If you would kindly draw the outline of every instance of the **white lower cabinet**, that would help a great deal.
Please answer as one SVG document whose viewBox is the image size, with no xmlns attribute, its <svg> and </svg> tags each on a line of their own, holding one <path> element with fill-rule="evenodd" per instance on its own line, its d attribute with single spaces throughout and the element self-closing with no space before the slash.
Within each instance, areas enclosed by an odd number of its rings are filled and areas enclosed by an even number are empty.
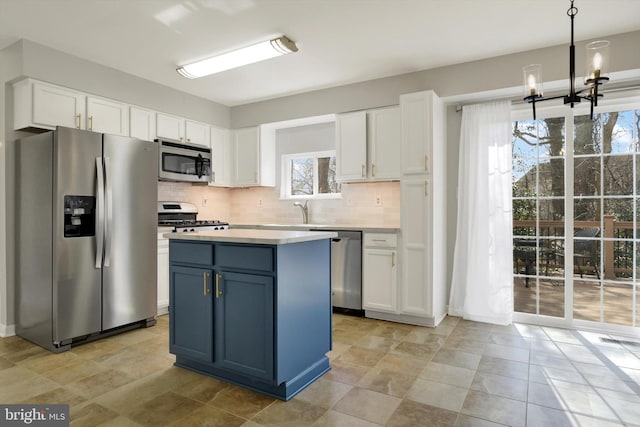
<svg viewBox="0 0 640 427">
<path fill-rule="evenodd" d="M 169 300 L 169 239 L 162 237 L 160 231 L 158 234 L 158 251 L 157 274 L 157 311 L 158 315 L 167 314 L 168 312 Z"/>
<path fill-rule="evenodd" d="M 396 313 L 397 309 L 398 280 L 397 237 L 396 233 L 365 233 L 363 253 L 363 307 L 366 312 L 370 310 L 380 312 Z"/>
</svg>

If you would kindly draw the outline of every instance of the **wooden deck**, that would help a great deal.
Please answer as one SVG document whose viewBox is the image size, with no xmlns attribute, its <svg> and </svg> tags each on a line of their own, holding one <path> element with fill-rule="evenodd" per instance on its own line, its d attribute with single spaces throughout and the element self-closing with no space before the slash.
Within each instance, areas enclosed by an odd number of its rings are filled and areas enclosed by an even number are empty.
<svg viewBox="0 0 640 427">
<path fill-rule="evenodd" d="M 594 321 L 629 326 L 633 326 L 633 283 L 619 284 L 604 282 L 604 289 L 602 293 L 602 314 L 601 310 L 601 283 L 594 277 L 587 280 L 581 280 L 579 274 L 574 277 L 574 304 L 573 313 L 574 319 Z M 535 277 L 529 278 L 529 288 L 525 287 L 525 279 L 520 277 L 514 277 L 514 307 L 516 312 L 536 314 L 536 296 L 539 289 L 540 309 L 539 314 L 557 317 L 564 317 L 564 280 L 560 277 L 556 280 L 540 279 L 538 284 Z M 640 326 L 640 298 L 637 298 L 636 317 L 636 326 Z"/>
</svg>

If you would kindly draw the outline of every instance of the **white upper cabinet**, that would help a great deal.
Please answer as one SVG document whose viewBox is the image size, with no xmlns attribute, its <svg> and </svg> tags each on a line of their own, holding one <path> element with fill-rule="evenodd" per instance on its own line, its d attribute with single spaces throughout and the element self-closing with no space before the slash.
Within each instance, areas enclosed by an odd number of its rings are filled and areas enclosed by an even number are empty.
<svg viewBox="0 0 640 427">
<path fill-rule="evenodd" d="M 209 183 L 210 186 L 220 186 L 227 187 L 231 185 L 230 169 L 229 165 L 230 161 L 229 155 L 230 145 L 230 130 L 211 126 L 210 130 L 212 157 L 212 173 L 211 180 Z"/>
<path fill-rule="evenodd" d="M 85 129 L 85 97 L 83 93 L 30 79 L 26 79 L 14 84 L 14 130 L 31 127 L 53 129 L 57 126 Z"/>
<path fill-rule="evenodd" d="M 210 147 L 210 125 L 203 123 L 190 120 L 185 120 L 185 142 Z"/>
<path fill-rule="evenodd" d="M 184 142 L 184 138 L 185 118 L 174 116 L 163 113 L 157 113 L 156 118 L 156 134 L 158 138 L 166 138 Z"/>
<path fill-rule="evenodd" d="M 210 126 L 207 124 L 190 120 L 184 118 L 163 113 L 157 113 L 156 119 L 157 121 L 156 129 L 158 138 L 166 138 L 193 144 L 210 147 Z"/>
<path fill-rule="evenodd" d="M 129 116 L 128 105 L 123 103 L 99 97 L 87 96 L 86 129 L 91 131 L 116 135 L 129 136 Z"/>
<path fill-rule="evenodd" d="M 358 111 L 350 113 L 340 114 L 336 116 L 336 144 L 337 178 L 340 181 L 359 181 L 366 180 L 367 176 L 367 155 L 366 151 L 367 141 L 367 132 L 366 111 Z"/>
<path fill-rule="evenodd" d="M 156 137 L 155 133 L 156 127 L 156 114 L 154 111 L 148 110 L 138 107 L 131 106 L 129 111 L 130 113 L 130 117 L 129 136 L 148 141 L 153 141 Z"/>
<path fill-rule="evenodd" d="M 430 174 L 433 160 L 433 148 L 434 142 L 443 143 L 444 135 L 444 130 L 440 123 L 442 119 L 442 108 L 438 107 L 439 99 L 433 91 L 401 95 L 402 137 L 402 171 L 403 175 L 416 174 Z M 444 161 L 444 158 L 437 161 Z"/>
<path fill-rule="evenodd" d="M 369 177 L 373 180 L 399 179 L 401 175 L 401 125 L 400 108 L 397 106 L 392 107 L 370 110 L 368 114 Z"/>
<path fill-rule="evenodd" d="M 360 181 L 399 180 L 401 175 L 401 129 L 400 110 L 398 106 L 341 114 L 336 117 L 336 129 L 337 173 L 339 181 Z"/>
<path fill-rule="evenodd" d="M 271 132 L 261 132 L 261 127 L 255 126 L 233 130 L 233 185 L 238 187 L 249 186 L 275 186 L 275 131 Z"/>
</svg>

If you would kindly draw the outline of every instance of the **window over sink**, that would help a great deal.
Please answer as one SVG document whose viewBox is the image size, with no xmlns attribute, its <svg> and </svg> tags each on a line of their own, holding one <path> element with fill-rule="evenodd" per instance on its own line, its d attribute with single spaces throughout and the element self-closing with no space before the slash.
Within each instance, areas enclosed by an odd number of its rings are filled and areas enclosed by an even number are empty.
<svg viewBox="0 0 640 427">
<path fill-rule="evenodd" d="M 282 173 L 281 197 L 287 199 L 306 199 L 329 198 L 340 198 L 340 184 L 336 179 L 336 154 L 334 149 L 327 151 L 323 151 L 291 154 L 283 155 L 281 163 Z"/>
</svg>

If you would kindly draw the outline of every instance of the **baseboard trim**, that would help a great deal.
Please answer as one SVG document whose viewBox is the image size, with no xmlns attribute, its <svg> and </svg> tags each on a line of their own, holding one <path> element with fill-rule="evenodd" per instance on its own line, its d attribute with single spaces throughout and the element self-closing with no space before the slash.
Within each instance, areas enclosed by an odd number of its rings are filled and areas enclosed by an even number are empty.
<svg viewBox="0 0 640 427">
<path fill-rule="evenodd" d="M 433 317 L 423 317 L 403 314 L 399 314 L 387 313 L 365 310 L 365 317 L 381 320 L 403 323 L 421 326 L 431 327 L 435 327 L 443 319 L 436 319 Z"/>
<path fill-rule="evenodd" d="M 10 325 L 0 324 L 0 337 L 7 337 L 14 336 L 15 334 L 15 325 Z"/>
</svg>

